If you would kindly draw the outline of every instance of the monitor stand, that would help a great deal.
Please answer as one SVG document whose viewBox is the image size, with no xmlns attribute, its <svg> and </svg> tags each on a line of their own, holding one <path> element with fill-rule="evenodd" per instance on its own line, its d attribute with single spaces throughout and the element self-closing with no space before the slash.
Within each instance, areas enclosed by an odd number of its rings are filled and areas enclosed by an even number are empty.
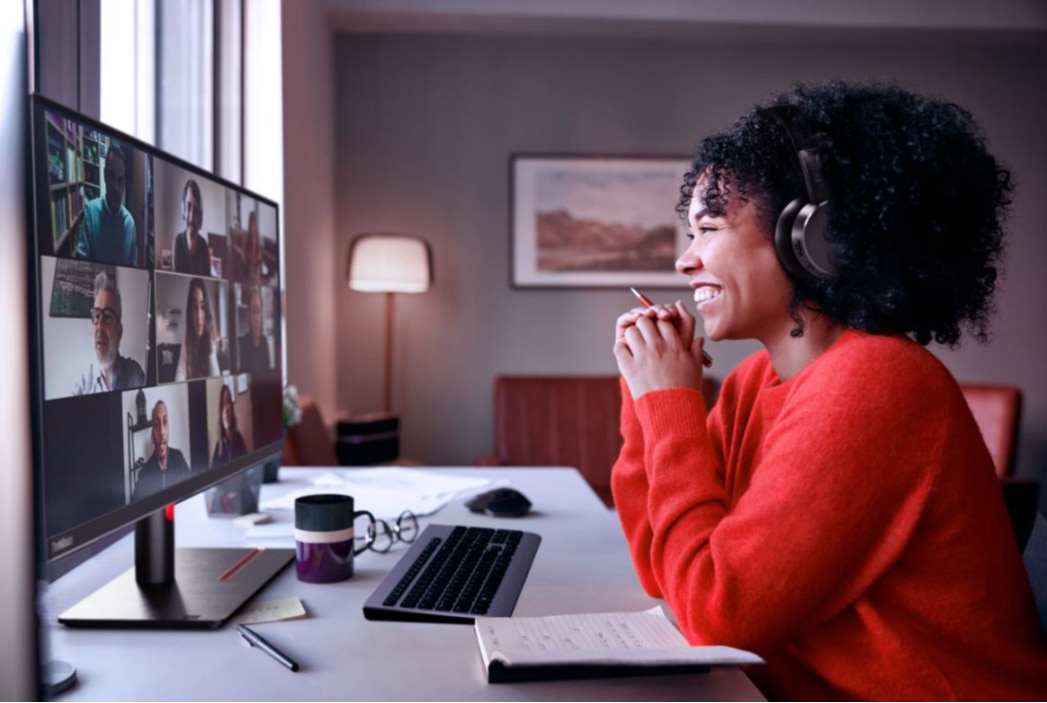
<svg viewBox="0 0 1047 703">
<path fill-rule="evenodd" d="M 45 699 L 50 701 L 59 694 L 69 689 L 77 680 L 77 671 L 73 665 L 62 660 L 51 660 L 42 666 L 42 681 Z"/>
<path fill-rule="evenodd" d="M 135 527 L 136 566 L 108 583 L 62 614 L 57 620 L 70 627 L 155 629 L 214 629 L 220 627 L 247 601 L 295 558 L 295 550 L 234 548 L 174 549 L 173 505 L 138 521 Z"/>
</svg>

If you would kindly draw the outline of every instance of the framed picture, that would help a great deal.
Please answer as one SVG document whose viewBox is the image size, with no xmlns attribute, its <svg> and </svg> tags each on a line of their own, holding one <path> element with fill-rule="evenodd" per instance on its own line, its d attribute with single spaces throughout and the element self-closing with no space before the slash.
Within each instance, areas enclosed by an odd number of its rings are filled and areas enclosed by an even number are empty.
<svg viewBox="0 0 1047 703">
<path fill-rule="evenodd" d="M 512 210 L 512 285 L 519 287 L 681 287 L 683 278 L 673 270 L 676 259 L 686 246 L 686 225 L 675 211 L 684 174 L 691 168 L 691 158 L 684 156 L 620 156 L 606 157 L 527 155 L 511 156 Z"/>
<path fill-rule="evenodd" d="M 116 281 L 115 266 L 88 261 L 83 261 L 58 258 L 55 262 L 55 270 L 49 310 L 50 317 L 90 318 L 94 300 L 94 279 L 100 273 L 105 273 L 112 281 Z"/>
</svg>

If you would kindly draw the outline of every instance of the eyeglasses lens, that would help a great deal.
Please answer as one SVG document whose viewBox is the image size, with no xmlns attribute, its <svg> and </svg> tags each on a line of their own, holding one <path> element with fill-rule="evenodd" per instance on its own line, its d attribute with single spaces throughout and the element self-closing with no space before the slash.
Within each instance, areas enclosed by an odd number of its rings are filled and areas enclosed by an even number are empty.
<svg viewBox="0 0 1047 703">
<path fill-rule="evenodd" d="M 418 522 L 416 517 L 411 511 L 404 511 L 397 520 L 397 533 L 400 540 L 406 543 L 410 543 L 414 541 L 418 534 Z"/>
</svg>

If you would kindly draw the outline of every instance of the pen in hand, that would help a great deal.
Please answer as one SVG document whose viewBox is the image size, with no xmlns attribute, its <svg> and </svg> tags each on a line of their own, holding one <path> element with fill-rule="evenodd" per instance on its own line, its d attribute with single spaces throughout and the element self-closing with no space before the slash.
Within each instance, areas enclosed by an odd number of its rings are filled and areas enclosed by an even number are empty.
<svg viewBox="0 0 1047 703">
<path fill-rule="evenodd" d="M 250 646 L 258 648 L 265 653 L 293 672 L 297 672 L 300 669 L 298 664 L 255 632 L 242 624 L 237 624 L 236 627 L 238 633 Z"/>
<path fill-rule="evenodd" d="M 654 303 L 648 298 L 634 287 L 630 287 L 630 290 L 642 304 L 648 307 L 654 306 Z M 703 366 L 707 367 L 711 367 L 713 363 L 712 357 L 703 349 L 702 353 L 703 361 Z"/>
</svg>

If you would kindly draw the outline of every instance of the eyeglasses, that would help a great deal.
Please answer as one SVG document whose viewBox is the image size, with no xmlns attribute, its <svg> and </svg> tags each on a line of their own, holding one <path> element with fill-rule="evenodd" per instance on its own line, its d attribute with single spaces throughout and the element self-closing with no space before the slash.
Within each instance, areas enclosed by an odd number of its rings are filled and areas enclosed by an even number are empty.
<svg viewBox="0 0 1047 703">
<path fill-rule="evenodd" d="M 378 519 L 368 524 L 366 540 L 369 542 L 368 547 L 375 552 L 384 553 L 389 552 L 396 542 L 412 543 L 416 538 L 419 532 L 418 521 L 414 513 L 405 509 L 392 524 L 384 519 Z"/>
<path fill-rule="evenodd" d="M 104 326 L 110 327 L 118 323 L 119 319 L 115 310 L 109 307 L 101 308 L 96 307 L 91 309 L 90 314 L 92 324 L 98 325 L 100 320 Z"/>
</svg>

